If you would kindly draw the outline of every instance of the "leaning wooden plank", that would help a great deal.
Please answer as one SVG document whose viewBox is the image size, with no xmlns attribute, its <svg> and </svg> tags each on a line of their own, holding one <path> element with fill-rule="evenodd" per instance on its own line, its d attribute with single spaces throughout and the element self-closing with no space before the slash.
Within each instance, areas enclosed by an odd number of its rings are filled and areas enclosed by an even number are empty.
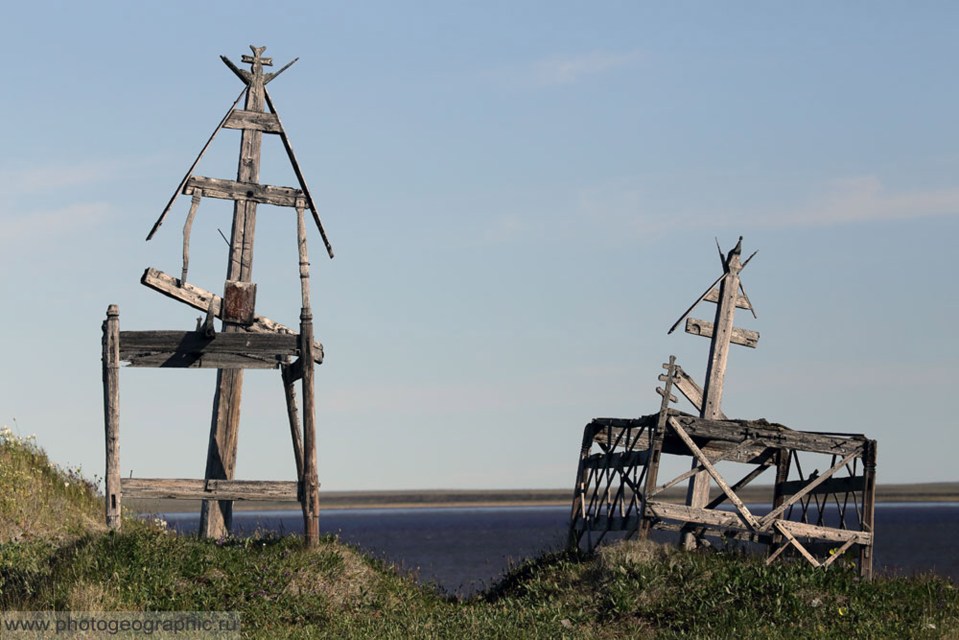
<svg viewBox="0 0 959 640">
<path fill-rule="evenodd" d="M 675 385 L 680 391 L 695 408 L 698 412 L 702 410 L 703 394 L 703 390 L 681 367 L 677 367 Z M 719 418 L 725 420 L 726 416 L 720 410 Z"/>
<path fill-rule="evenodd" d="M 758 521 L 726 482 L 706 456 L 693 441 L 675 418 L 669 418 L 669 424 L 689 448 L 693 455 L 726 495 L 746 524 L 754 530 L 758 528 Z"/>
<path fill-rule="evenodd" d="M 736 447 L 724 450 L 716 451 L 710 451 L 705 446 L 702 450 L 713 464 L 726 460 L 740 460 L 742 457 L 742 452 L 752 446 L 752 442 L 746 441 Z M 696 466 L 658 487 L 650 496 L 654 496 L 688 479 L 699 472 L 704 470 L 702 466 Z M 760 467 L 760 471 L 764 468 Z"/>
<path fill-rule="evenodd" d="M 141 278 L 141 283 L 152 289 L 204 312 L 208 311 L 212 305 L 215 316 L 222 319 L 221 309 L 222 303 L 222 297 L 189 283 L 180 284 L 177 279 L 154 268 L 147 268 Z M 288 327 L 263 316 L 255 316 L 253 325 L 244 328 L 247 332 L 260 333 L 276 333 L 296 336 L 296 332 Z M 321 364 L 323 360 L 323 347 L 321 343 L 314 341 L 314 361 Z"/>
<path fill-rule="evenodd" d="M 121 478 L 121 488 L 125 498 L 162 498 L 211 500 L 234 500 L 297 501 L 297 482 L 289 481 L 204 480 L 200 479 L 165 479 Z"/>
<path fill-rule="evenodd" d="M 733 327 L 730 333 L 730 342 L 743 346 L 754 348 L 757 346 L 760 336 L 759 332 Z M 708 321 L 694 318 L 687 318 L 686 327 L 686 332 L 691 334 L 709 338 L 713 336 L 714 328 L 713 323 Z"/>
<path fill-rule="evenodd" d="M 184 195 L 191 195 L 195 189 L 202 189 L 204 197 L 209 197 L 239 201 L 246 201 L 277 206 L 295 207 L 298 199 L 303 198 L 303 192 L 294 188 L 266 185 L 249 182 L 243 182 L 199 176 L 194 176 L 189 179 L 183 189 Z"/>
<path fill-rule="evenodd" d="M 282 129 L 278 120 L 274 114 L 263 112 L 257 112 L 235 109 L 230 114 L 223 126 L 224 128 L 235 129 L 251 129 L 271 133 L 281 133 Z"/>
</svg>

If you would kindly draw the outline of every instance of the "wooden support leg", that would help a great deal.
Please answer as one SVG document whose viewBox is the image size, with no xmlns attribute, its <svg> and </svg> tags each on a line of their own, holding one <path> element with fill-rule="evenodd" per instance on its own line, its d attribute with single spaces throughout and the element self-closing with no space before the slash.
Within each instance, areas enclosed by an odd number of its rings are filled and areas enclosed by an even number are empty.
<svg viewBox="0 0 959 640">
<path fill-rule="evenodd" d="M 243 369 L 217 370 L 217 388 L 214 400 L 213 415 L 205 476 L 206 480 L 232 480 L 234 476 L 243 374 Z M 221 538 L 227 536 L 232 523 L 232 501 L 214 501 L 208 500 L 203 502 L 201 510 L 200 535 L 209 538 Z"/>
<path fill-rule="evenodd" d="M 290 367 L 289 365 L 282 365 L 282 376 L 289 422 L 296 466 L 297 474 L 297 479 L 302 482 L 303 478 L 303 444 L 299 421 L 299 413 L 296 402 L 295 382 L 292 378 Z"/>
<path fill-rule="evenodd" d="M 111 529 L 119 529 L 121 525 L 121 499 L 119 457 L 119 314 L 117 305 L 109 305 L 107 312 L 107 320 L 103 323 L 102 356 L 106 458 L 105 473 L 105 517 L 107 526 Z"/>
<path fill-rule="evenodd" d="M 313 330 L 313 319 L 310 303 L 309 274 L 309 264 L 304 216 L 305 202 L 297 201 L 297 233 L 302 306 L 300 317 L 300 344 L 302 369 L 303 421 L 303 462 L 301 478 L 304 522 L 305 542 L 308 547 L 317 546 L 319 539 L 319 525 L 318 521 L 319 507 L 319 487 L 316 452 L 314 377 Z"/>
<path fill-rule="evenodd" d="M 875 499 L 876 481 L 876 464 L 877 458 L 876 441 L 870 440 L 866 445 L 863 458 L 864 470 L 863 508 L 862 523 L 862 530 L 874 534 Z M 860 550 L 860 574 L 863 579 L 871 580 L 873 575 L 873 549 L 872 542 L 868 545 L 861 545 Z"/>
</svg>

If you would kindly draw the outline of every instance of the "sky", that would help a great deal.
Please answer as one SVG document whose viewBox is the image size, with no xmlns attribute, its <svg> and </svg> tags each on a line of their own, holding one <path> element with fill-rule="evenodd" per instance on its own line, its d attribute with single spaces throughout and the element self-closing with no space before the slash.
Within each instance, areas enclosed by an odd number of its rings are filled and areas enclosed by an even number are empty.
<svg viewBox="0 0 959 640">
<path fill-rule="evenodd" d="M 188 197 L 179 197 L 153 241 L 144 239 L 205 141 L 243 87 L 218 56 L 239 62 L 251 45 L 266 46 L 276 68 L 299 56 L 298 62 L 268 86 L 337 255 L 327 259 L 316 229 L 310 228 L 314 328 L 327 356 L 316 376 L 319 475 L 323 491 L 464 488 L 572 488 L 583 428 L 593 417 L 633 417 L 658 411 L 657 377 L 671 353 L 699 381 L 704 377 L 708 340 L 667 329 L 720 272 L 716 241 L 727 251 L 742 234 L 744 253 L 759 252 L 742 276 L 758 318 L 739 312 L 736 325 L 761 332 L 758 349 L 732 348 L 722 409 L 731 417 L 768 419 L 798 429 L 866 434 L 878 441 L 880 483 L 952 481 L 959 429 L 949 398 L 959 382 L 959 343 L 956 338 L 959 213 L 959 4 L 947 2 L 362 2 L 75 3 L 42 1 L 7 5 L 0 31 L 7 52 L 0 136 L 0 423 L 37 439 L 57 463 L 102 477 L 104 461 L 100 329 L 108 304 L 119 304 L 121 329 L 191 330 L 199 313 L 138 284 L 147 266 L 177 276 Z M 121 473 L 138 477 L 199 478 L 204 472 L 215 371 L 122 369 L 120 381 Z M 292 480 L 295 474 L 279 372 L 246 372 L 236 477 Z M 258 217 L 253 271 L 259 314 L 294 327 L 300 310 L 293 210 L 261 206 Z M 225 278 L 232 205 L 205 198 L 192 231 L 190 279 L 219 293 Z M 224 130 L 199 165 L 197 175 L 235 179 L 239 133 Z M 297 186 L 278 139 L 264 140 L 261 181 Z M 711 320 L 713 305 L 702 303 L 692 315 Z"/>
</svg>

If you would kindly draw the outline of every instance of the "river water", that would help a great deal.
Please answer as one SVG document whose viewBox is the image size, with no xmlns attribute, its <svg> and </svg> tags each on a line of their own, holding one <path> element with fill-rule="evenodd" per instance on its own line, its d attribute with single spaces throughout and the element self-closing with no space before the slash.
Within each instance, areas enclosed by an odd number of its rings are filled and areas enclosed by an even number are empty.
<svg viewBox="0 0 959 640">
<path fill-rule="evenodd" d="M 511 565 L 544 552 L 562 548 L 565 544 L 569 515 L 569 507 L 537 507 L 374 509 L 322 510 L 320 517 L 321 533 L 335 533 L 342 540 L 414 574 L 420 582 L 435 584 L 448 592 L 467 596 L 489 586 L 505 573 Z M 959 525 L 959 503 L 904 503 L 876 505 L 875 570 L 880 575 L 934 572 L 959 582 L 959 553 L 956 548 Z M 239 511 L 234 514 L 234 534 L 247 535 L 257 532 L 303 533 L 302 514 L 298 511 Z M 163 514 L 171 527 L 183 534 L 195 534 L 198 528 L 198 514 Z M 660 541 L 675 540 L 674 536 L 655 532 Z"/>
</svg>

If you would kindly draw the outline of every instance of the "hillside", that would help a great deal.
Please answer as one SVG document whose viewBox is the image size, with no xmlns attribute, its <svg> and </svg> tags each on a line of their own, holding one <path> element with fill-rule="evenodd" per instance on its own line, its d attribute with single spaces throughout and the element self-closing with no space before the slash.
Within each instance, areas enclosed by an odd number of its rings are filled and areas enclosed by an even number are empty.
<svg viewBox="0 0 959 640">
<path fill-rule="evenodd" d="M 771 567 L 733 552 L 687 553 L 645 542 L 612 545 L 591 558 L 568 554 L 548 555 L 520 566 L 488 591 L 465 601 L 450 598 L 328 537 L 314 550 L 305 550 L 296 537 L 261 537 L 212 541 L 176 536 L 157 523 L 126 520 L 121 533 L 105 533 L 98 524 L 99 504 L 88 483 L 52 465 L 33 443 L 6 436 L 0 446 L 0 496 L 17 496 L 0 502 L 0 607 L 4 610 L 135 611 L 240 611 L 244 638 L 612 638 L 635 637 L 678 638 L 922 638 L 959 637 L 959 597 L 953 584 L 940 578 L 884 579 L 865 584 L 840 566 L 823 572 L 798 563 Z"/>
</svg>

